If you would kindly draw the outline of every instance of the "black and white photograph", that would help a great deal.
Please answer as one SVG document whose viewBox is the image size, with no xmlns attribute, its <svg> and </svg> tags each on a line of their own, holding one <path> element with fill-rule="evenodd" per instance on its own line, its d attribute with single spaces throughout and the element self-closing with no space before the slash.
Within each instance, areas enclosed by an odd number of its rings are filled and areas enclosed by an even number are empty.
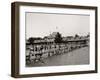
<svg viewBox="0 0 100 80">
<path fill-rule="evenodd" d="M 25 50 L 26 55 L 25 57 L 26 67 L 33 67 L 50 66 L 59 66 L 76 65 L 85 65 L 90 63 L 90 15 L 86 14 L 78 14 L 56 13 L 52 13 L 34 12 L 26 12 L 25 15 L 25 21 L 26 29 L 25 33 L 26 41 L 25 39 L 26 48 L 26 52 Z"/>
<path fill-rule="evenodd" d="M 92 73 L 97 73 L 97 23 L 97 7 L 93 6 L 70 5 L 58 4 L 35 3 L 21 2 L 15 2 L 13 3 L 12 4 L 12 54 L 11 58 L 12 64 L 12 76 L 15 77 L 34 77 L 47 76 L 64 75 Z"/>
</svg>

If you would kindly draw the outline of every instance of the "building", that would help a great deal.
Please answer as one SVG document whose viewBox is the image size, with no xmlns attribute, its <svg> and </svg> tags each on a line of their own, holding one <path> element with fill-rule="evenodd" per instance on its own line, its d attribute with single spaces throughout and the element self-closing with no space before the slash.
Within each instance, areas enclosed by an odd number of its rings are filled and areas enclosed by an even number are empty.
<svg viewBox="0 0 100 80">
<path fill-rule="evenodd" d="M 38 57 L 36 56 L 40 56 L 41 54 L 42 58 L 46 58 L 54 55 L 63 54 L 76 49 L 83 47 L 89 46 L 89 37 L 85 37 L 79 38 L 81 37 L 75 38 L 73 36 L 69 37 L 71 36 L 65 37 L 64 36 L 61 43 L 55 43 L 55 39 L 57 32 L 54 32 L 48 36 L 47 36 L 42 39 L 36 40 L 35 39 L 33 44 L 29 44 L 29 42 L 26 43 L 26 56 L 27 58 L 25 59 L 29 59 L 34 60 Z"/>
</svg>

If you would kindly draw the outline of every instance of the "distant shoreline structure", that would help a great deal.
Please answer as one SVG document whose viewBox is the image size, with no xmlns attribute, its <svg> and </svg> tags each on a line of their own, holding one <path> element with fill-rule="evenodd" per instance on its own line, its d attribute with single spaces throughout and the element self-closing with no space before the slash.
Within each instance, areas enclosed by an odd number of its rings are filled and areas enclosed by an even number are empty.
<svg viewBox="0 0 100 80">
<path fill-rule="evenodd" d="M 48 35 L 48 36 L 44 36 L 43 38 L 42 37 L 29 37 L 28 39 L 26 39 L 26 44 L 28 44 L 28 43 L 43 43 L 43 42 L 54 42 L 55 41 L 56 43 L 59 43 L 59 42 L 66 42 L 66 41 L 71 41 L 71 40 L 82 40 L 82 39 L 88 39 L 90 37 L 90 34 L 89 33 L 87 35 L 84 36 L 80 36 L 81 35 L 75 34 L 75 36 L 66 36 L 66 37 L 62 37 L 62 35 L 59 32 L 54 32 Z M 58 40 L 58 41 L 55 41 L 55 40 Z M 59 40 L 59 39 L 61 39 Z"/>
<path fill-rule="evenodd" d="M 77 34 L 74 35 L 76 36 L 72 36 L 62 37 L 62 35 L 58 32 L 54 32 L 48 36 L 43 37 L 45 38 L 37 37 L 30 37 L 26 42 L 26 65 L 29 63 L 27 62 L 31 63 L 31 62 L 35 64 L 35 62 L 36 64 L 38 60 L 39 61 L 41 62 L 42 57 L 43 59 L 51 56 L 56 55 L 67 53 L 71 51 L 85 47 L 89 47 L 90 41 L 90 36 L 89 34 L 85 36 L 80 36 Z"/>
</svg>

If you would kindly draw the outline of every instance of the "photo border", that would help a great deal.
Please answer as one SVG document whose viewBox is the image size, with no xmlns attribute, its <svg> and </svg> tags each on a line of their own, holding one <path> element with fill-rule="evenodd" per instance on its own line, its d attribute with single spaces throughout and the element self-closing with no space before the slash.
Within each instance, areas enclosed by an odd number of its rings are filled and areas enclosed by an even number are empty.
<svg viewBox="0 0 100 80">
<path fill-rule="evenodd" d="M 73 5 L 69 5 L 55 4 L 39 3 L 23 2 L 13 2 L 11 5 L 11 76 L 16 78 L 29 77 L 36 77 L 45 76 L 49 76 L 64 75 L 78 74 L 93 73 L 97 73 L 97 55 L 98 57 L 97 52 L 97 38 L 98 40 L 97 35 L 98 37 L 97 31 L 98 27 L 97 29 L 97 7 L 95 6 L 87 6 Z M 20 16 L 19 13 L 20 9 L 19 11 L 20 6 L 35 6 L 44 7 L 48 7 L 63 8 L 69 8 L 78 9 L 82 9 L 95 10 L 95 70 L 84 71 L 80 71 L 66 72 L 49 73 L 33 74 L 24 74 L 26 75 L 22 74 L 24 75 L 19 74 L 20 70 L 19 72 L 20 69 L 19 60 L 20 55 L 19 57 L 19 47 L 20 43 L 19 45 L 20 41 L 19 37 L 20 33 L 19 24 L 20 24 L 19 17 Z"/>
</svg>

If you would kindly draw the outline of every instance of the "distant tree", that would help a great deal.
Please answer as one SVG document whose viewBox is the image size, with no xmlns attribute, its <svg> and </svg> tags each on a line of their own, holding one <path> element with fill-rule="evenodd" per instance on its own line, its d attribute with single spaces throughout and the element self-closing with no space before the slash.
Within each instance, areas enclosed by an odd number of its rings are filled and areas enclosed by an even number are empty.
<svg viewBox="0 0 100 80">
<path fill-rule="evenodd" d="M 58 31 L 55 37 L 55 43 L 61 43 L 62 41 L 62 37 L 60 33 Z"/>
<path fill-rule="evenodd" d="M 90 37 L 90 34 L 87 34 L 87 37 Z"/>
<path fill-rule="evenodd" d="M 33 46 L 34 40 L 33 36 L 32 38 L 31 36 L 28 40 L 29 44 L 32 44 Z"/>
<path fill-rule="evenodd" d="M 35 37 L 37 38 L 34 38 L 34 40 L 41 40 L 43 38 L 39 37 Z"/>
<path fill-rule="evenodd" d="M 46 36 L 42 39 L 45 39 L 49 37 Z"/>
<path fill-rule="evenodd" d="M 41 40 L 43 38 L 39 37 L 31 37 L 26 41 L 30 42 L 28 43 L 33 45 L 34 41 L 37 40 Z"/>
<path fill-rule="evenodd" d="M 77 34 L 75 34 L 75 38 L 78 38 L 80 36 Z"/>
</svg>

